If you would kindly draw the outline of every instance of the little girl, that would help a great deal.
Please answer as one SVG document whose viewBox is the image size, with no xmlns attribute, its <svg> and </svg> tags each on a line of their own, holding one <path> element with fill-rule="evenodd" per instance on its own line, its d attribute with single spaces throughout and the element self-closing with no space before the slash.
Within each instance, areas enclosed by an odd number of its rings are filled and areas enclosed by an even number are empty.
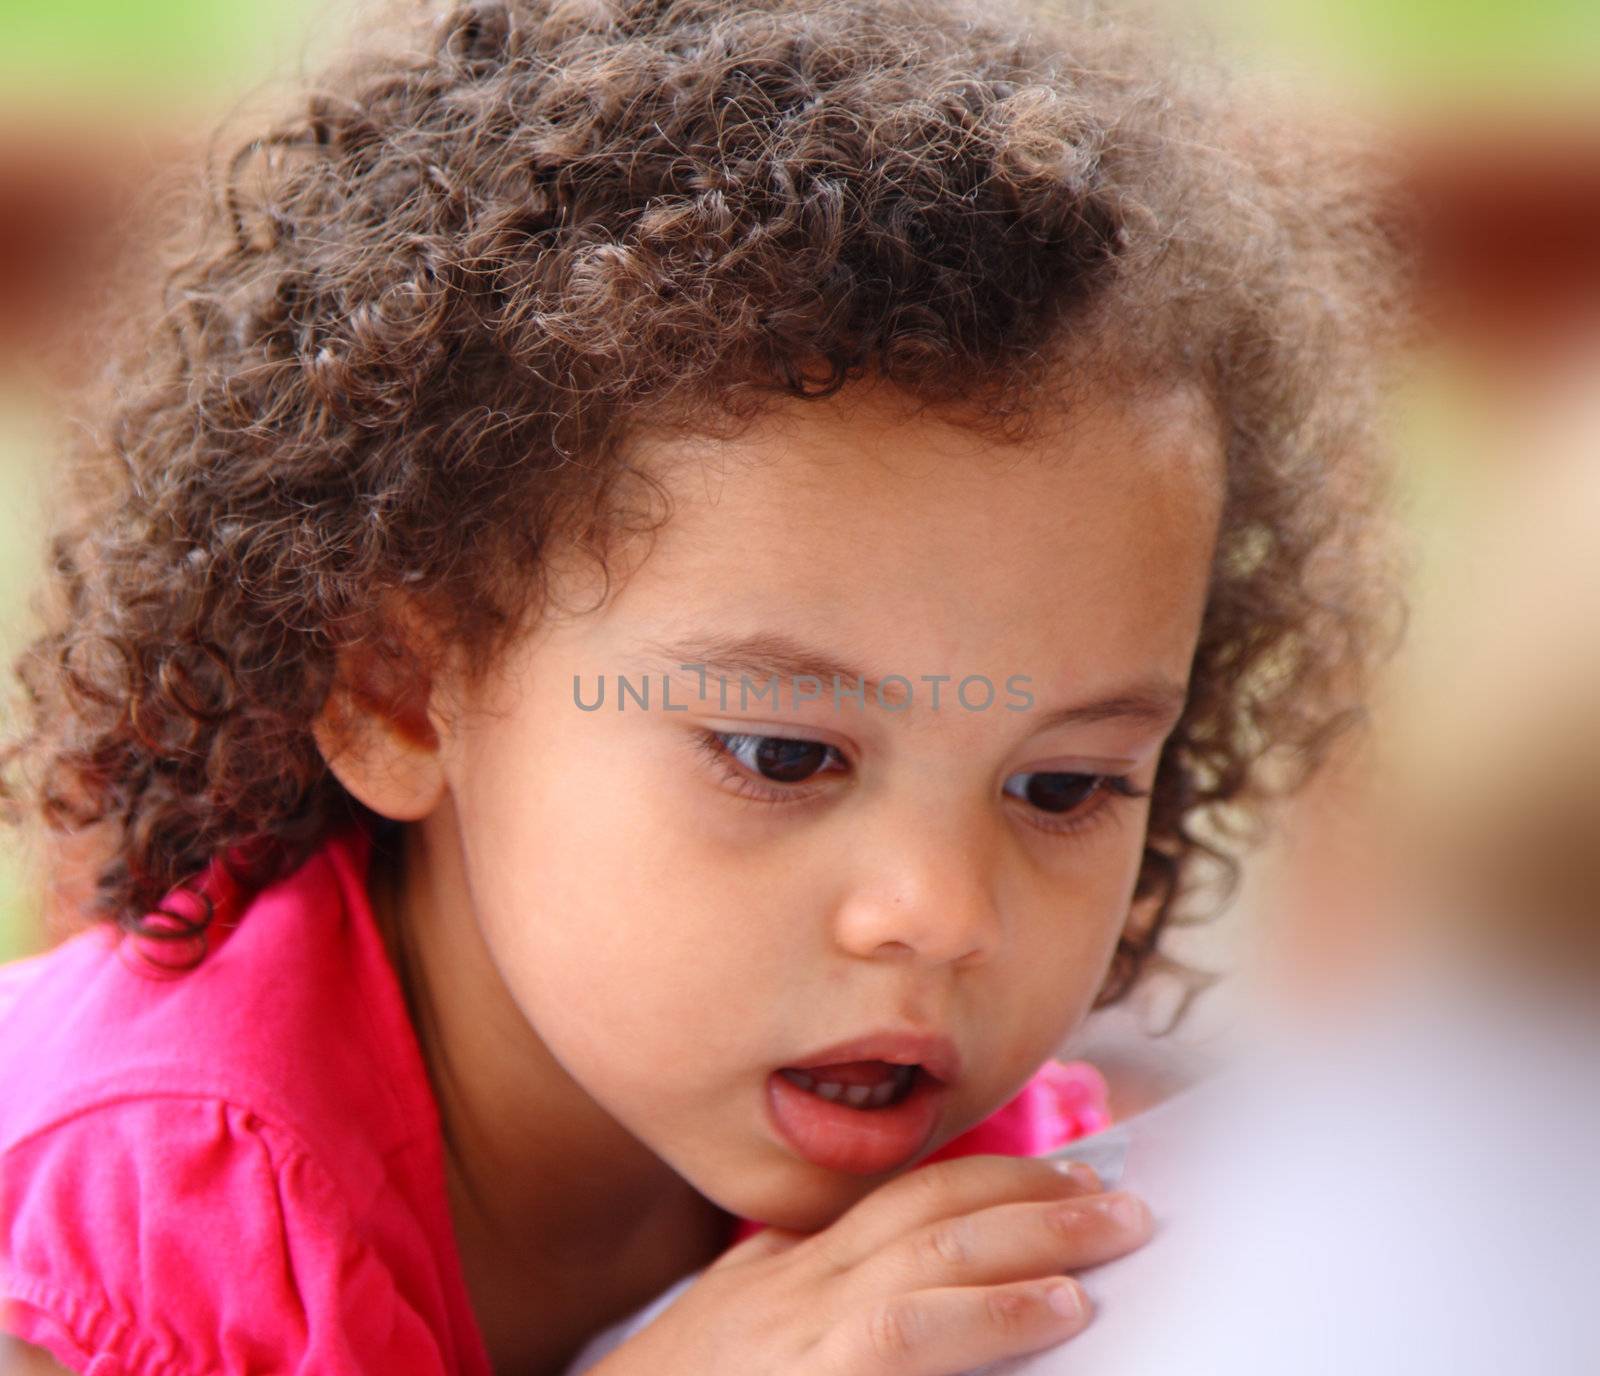
<svg viewBox="0 0 1600 1376">
<path fill-rule="evenodd" d="M 1269 139 L 1267 115 L 1108 13 L 1050 16 L 940 0 L 518 0 L 382 24 L 228 162 L 213 215 L 167 270 L 160 308 L 133 316 L 77 462 L 74 506 L 54 546 L 47 628 L 20 665 L 31 713 L 10 749 L 11 799 L 69 841 L 88 931 L 0 976 L 0 1319 L 26 1369 L 123 1373 L 560 1373 L 587 1339 L 694 1270 L 710 1269 L 661 1319 L 604 1359 L 602 1376 L 945 1376 L 1063 1341 L 1089 1320 L 1072 1272 L 1138 1246 L 1151 1226 L 1141 1202 L 1032 1158 L 1105 1121 L 1092 1073 L 1050 1059 L 1092 1005 L 1118 999 L 1150 964 L 1198 857 L 1223 863 L 1284 762 L 1313 767 L 1365 682 L 1386 602 L 1372 516 L 1374 376 L 1395 309 L 1388 252 L 1358 147 Z"/>
</svg>

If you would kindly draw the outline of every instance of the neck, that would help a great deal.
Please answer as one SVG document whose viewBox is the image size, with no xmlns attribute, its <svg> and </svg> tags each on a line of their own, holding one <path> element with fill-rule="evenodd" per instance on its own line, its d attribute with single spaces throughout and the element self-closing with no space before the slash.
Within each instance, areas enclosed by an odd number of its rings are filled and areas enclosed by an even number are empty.
<svg viewBox="0 0 1600 1376">
<path fill-rule="evenodd" d="M 467 1286 L 497 1370 L 561 1370 L 562 1351 L 632 1312 L 679 1278 L 708 1264 L 726 1245 L 733 1222 L 613 1119 L 556 1061 L 502 981 L 473 917 L 448 805 L 423 824 L 404 828 L 390 856 L 375 855 L 368 887 L 422 1050 L 442 1125 L 450 1210 Z M 531 1343 L 546 1357 L 531 1359 Z"/>
</svg>

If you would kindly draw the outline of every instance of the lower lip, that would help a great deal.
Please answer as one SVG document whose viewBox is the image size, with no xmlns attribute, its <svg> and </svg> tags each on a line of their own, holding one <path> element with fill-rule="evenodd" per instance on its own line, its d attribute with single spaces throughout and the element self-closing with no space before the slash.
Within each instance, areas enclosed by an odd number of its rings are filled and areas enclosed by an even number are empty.
<svg viewBox="0 0 1600 1376">
<path fill-rule="evenodd" d="M 800 1156 L 819 1167 L 856 1175 L 877 1175 L 907 1163 L 925 1147 L 936 1129 L 943 1086 L 920 1070 L 905 1100 L 877 1109 L 859 1109 L 826 1100 L 789 1082 L 781 1073 L 773 1072 L 767 1080 L 767 1102 L 770 1116 L 780 1135 Z"/>
</svg>

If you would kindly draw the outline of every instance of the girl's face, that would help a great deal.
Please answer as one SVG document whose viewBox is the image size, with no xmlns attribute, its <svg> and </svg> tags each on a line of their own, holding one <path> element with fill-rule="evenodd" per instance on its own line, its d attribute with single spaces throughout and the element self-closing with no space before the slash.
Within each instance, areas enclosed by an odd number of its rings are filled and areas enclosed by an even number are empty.
<svg viewBox="0 0 1600 1376">
<path fill-rule="evenodd" d="M 1183 396 L 1080 408 L 1070 425 L 1019 449 L 904 411 L 864 383 L 827 402 L 796 403 L 735 441 L 641 439 L 634 460 L 659 476 L 675 508 L 665 526 L 621 551 L 609 602 L 592 564 L 558 560 L 555 613 L 466 701 L 441 750 L 447 796 L 424 826 L 436 898 L 471 914 L 473 935 L 539 1045 L 551 1098 L 577 1122 L 611 1119 L 722 1209 L 805 1231 L 824 1226 L 887 1176 L 926 1156 L 1009 1100 L 1090 1008 L 1130 908 L 1157 759 L 1181 709 L 1205 599 L 1221 495 L 1218 441 Z M 883 1030 L 947 1038 L 960 1058 L 910 1151 L 844 1130 L 807 1153 L 780 1128 L 773 1096 L 795 1106 L 774 1075 L 840 1043 Z M 823 1106 L 864 1123 L 871 1111 Z"/>
</svg>

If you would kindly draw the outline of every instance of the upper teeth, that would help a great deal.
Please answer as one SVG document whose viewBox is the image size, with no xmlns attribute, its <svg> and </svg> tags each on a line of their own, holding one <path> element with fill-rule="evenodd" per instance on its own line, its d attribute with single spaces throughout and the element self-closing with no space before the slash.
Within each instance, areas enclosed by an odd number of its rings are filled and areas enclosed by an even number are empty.
<svg viewBox="0 0 1600 1376">
<path fill-rule="evenodd" d="M 909 1086 L 916 1073 L 916 1065 L 894 1066 L 892 1078 L 875 1087 L 863 1085 L 845 1085 L 833 1082 L 819 1081 L 801 1071 L 784 1069 L 783 1075 L 802 1089 L 811 1090 L 826 1100 L 835 1101 L 841 1098 L 854 1107 L 870 1106 L 880 1108 Z"/>
</svg>

